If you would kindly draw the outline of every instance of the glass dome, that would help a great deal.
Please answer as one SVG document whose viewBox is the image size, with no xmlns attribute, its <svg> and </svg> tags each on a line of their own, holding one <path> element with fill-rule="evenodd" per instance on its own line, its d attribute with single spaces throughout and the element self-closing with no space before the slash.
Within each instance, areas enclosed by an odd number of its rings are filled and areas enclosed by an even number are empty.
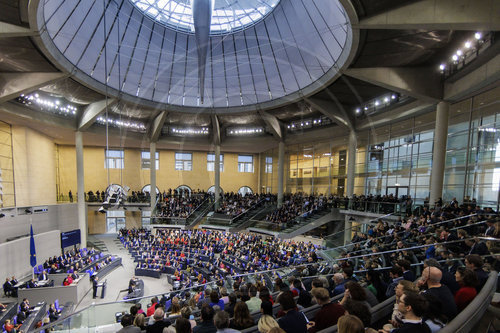
<svg viewBox="0 0 500 333">
<path fill-rule="evenodd" d="M 211 28 L 211 34 L 215 35 L 232 33 L 246 28 L 258 22 L 274 9 L 280 0 L 213 0 L 213 6 Z M 154 20 L 172 28 L 176 30 L 194 33 L 194 28 L 191 2 L 194 0 L 130 0 L 134 5 Z"/>
</svg>

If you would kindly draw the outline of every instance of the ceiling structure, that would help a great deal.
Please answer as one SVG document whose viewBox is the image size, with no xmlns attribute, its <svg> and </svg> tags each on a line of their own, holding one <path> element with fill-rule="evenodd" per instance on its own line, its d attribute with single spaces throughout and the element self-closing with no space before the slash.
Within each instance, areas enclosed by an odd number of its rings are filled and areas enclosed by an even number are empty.
<svg viewBox="0 0 500 333">
<path fill-rule="evenodd" d="M 465 0 L 453 2 L 382 0 L 299 1 L 287 0 L 215 0 L 213 4 L 204 81 L 200 83 L 195 24 L 188 0 L 113 0 L 93 1 L 73 0 L 57 1 L 22 0 L 0 2 L 0 119 L 13 124 L 28 126 L 48 135 L 60 144 L 74 144 L 74 130 L 86 130 L 85 144 L 104 145 L 105 119 L 109 119 L 110 133 L 121 137 L 110 144 L 143 147 L 156 140 L 159 148 L 209 149 L 219 136 L 223 150 L 258 152 L 274 147 L 281 140 L 288 142 L 313 141 L 346 135 L 349 130 L 367 129 L 370 123 L 381 126 L 397 119 L 433 110 L 439 100 L 455 101 L 497 84 L 500 74 L 498 43 L 492 43 L 489 52 L 483 52 L 460 73 L 445 80 L 438 69 L 440 63 L 448 60 L 455 50 L 478 31 L 496 33 L 500 28 L 500 11 L 495 2 L 482 0 L 471 3 Z M 19 96 L 37 93 L 44 96 L 58 98 L 77 107 L 76 115 L 40 112 L 40 105 L 19 103 Z M 329 121 L 292 132 L 286 125 L 326 116 Z M 172 136 L 172 128 L 191 128 L 208 128 L 209 135 Z M 397 100 L 364 113 L 362 107 L 380 98 L 397 94 Z M 239 137 L 226 135 L 228 128 L 261 128 L 265 131 Z M 145 127 L 116 128 L 118 119 L 121 124 L 139 123 Z M 159 9 L 169 9 L 162 14 Z"/>
</svg>

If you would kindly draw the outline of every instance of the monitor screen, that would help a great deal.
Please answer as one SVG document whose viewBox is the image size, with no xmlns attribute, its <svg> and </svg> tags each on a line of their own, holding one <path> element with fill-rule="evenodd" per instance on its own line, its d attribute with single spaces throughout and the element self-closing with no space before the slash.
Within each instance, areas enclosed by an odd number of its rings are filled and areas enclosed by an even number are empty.
<svg viewBox="0 0 500 333">
<path fill-rule="evenodd" d="M 64 248 L 72 246 L 81 243 L 81 234 L 80 229 L 70 231 L 66 232 L 61 232 L 61 247 Z"/>
</svg>

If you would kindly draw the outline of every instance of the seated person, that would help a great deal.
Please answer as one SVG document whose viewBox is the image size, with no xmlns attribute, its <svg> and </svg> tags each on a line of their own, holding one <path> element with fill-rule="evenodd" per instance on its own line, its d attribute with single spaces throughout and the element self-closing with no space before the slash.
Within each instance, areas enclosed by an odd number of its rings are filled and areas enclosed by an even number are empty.
<svg viewBox="0 0 500 333">
<path fill-rule="evenodd" d="M 51 303 L 49 309 L 49 316 L 50 322 L 52 322 L 58 320 L 61 313 L 61 311 L 58 311 L 55 307 L 54 303 Z"/>
<path fill-rule="evenodd" d="M 16 333 L 19 328 L 22 324 L 14 325 L 11 321 L 10 319 L 6 319 L 4 323 L 4 328 L 6 332 L 11 333 Z"/>
<path fill-rule="evenodd" d="M 38 281 L 43 281 L 48 280 L 48 275 L 46 271 L 47 270 L 43 270 L 38 276 Z"/>
<path fill-rule="evenodd" d="M 34 288 L 38 287 L 38 285 L 36 281 L 34 280 L 36 279 L 31 279 L 27 284 L 27 288 Z"/>
<path fill-rule="evenodd" d="M 64 279 L 63 284 L 63 286 L 68 286 L 72 284 L 73 282 L 73 277 L 72 279 L 71 274 L 67 274 L 69 275 Z"/>
</svg>

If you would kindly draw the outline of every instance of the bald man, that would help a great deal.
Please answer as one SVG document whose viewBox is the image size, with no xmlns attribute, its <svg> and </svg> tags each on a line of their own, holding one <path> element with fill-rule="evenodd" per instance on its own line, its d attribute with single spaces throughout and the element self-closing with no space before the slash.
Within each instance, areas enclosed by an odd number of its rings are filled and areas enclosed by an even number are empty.
<svg viewBox="0 0 500 333">
<path fill-rule="evenodd" d="M 422 272 L 421 280 L 419 281 L 419 285 L 424 285 L 428 288 L 423 292 L 426 293 L 431 294 L 441 301 L 441 308 L 442 312 L 448 319 L 450 321 L 456 316 L 457 310 L 453 295 L 448 287 L 442 284 L 441 283 L 442 273 L 440 269 L 436 267 L 426 267 Z"/>
</svg>

